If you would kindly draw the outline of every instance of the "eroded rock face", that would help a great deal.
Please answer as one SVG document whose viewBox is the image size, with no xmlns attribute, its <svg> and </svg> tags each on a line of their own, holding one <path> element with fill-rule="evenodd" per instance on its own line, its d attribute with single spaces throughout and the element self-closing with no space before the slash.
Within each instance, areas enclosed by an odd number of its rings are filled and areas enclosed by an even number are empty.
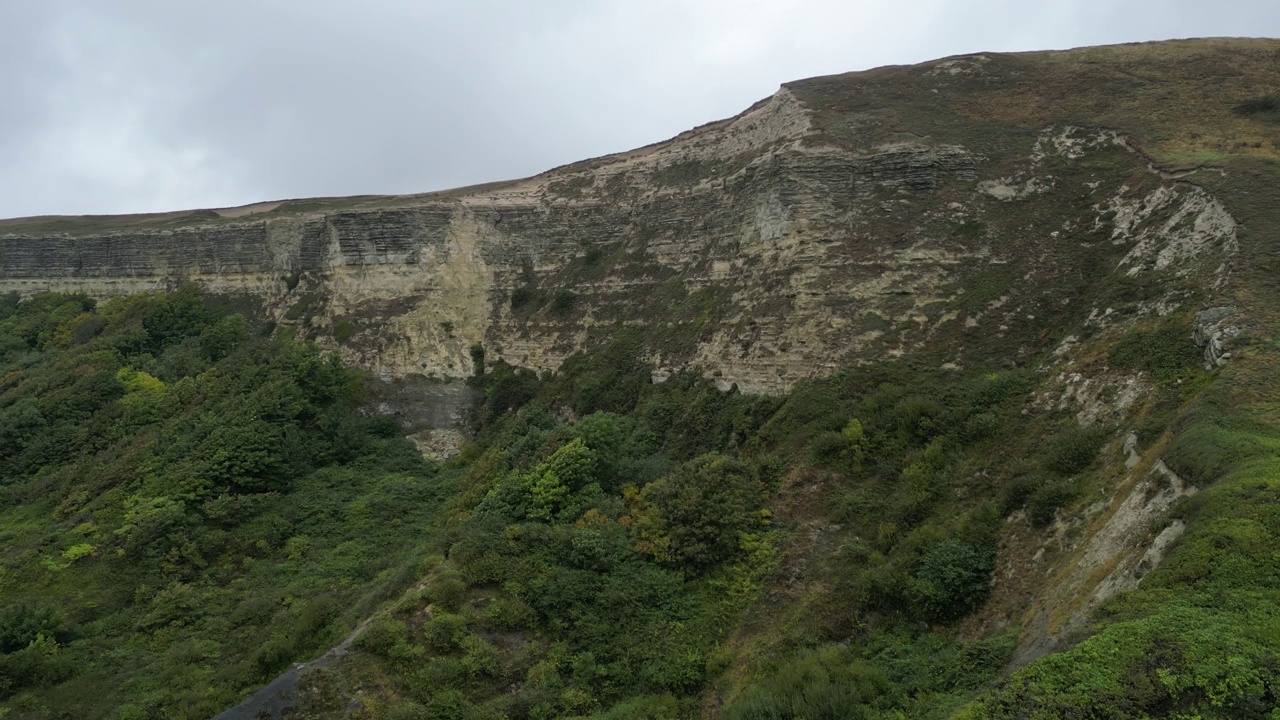
<svg viewBox="0 0 1280 720">
<path fill-rule="evenodd" d="M 1003 91 L 1001 84 L 1033 72 L 1005 56 L 986 55 L 789 85 L 736 118 L 703 126 L 662 144 L 571 165 L 525 180 L 423 196 L 278 203 L 153 222 L 73 222 L 54 232 L 0 222 L 0 292 L 78 291 L 103 296 L 158 289 L 193 279 L 215 292 L 249 298 L 266 316 L 331 346 L 387 379 L 416 375 L 448 379 L 472 373 L 472 347 L 483 346 L 487 359 L 541 370 L 556 369 L 567 356 L 626 330 L 637 332 L 658 377 L 692 365 L 723 387 L 770 393 L 850 364 L 918 354 L 945 368 L 992 361 L 1015 364 L 1050 348 L 1102 307 L 1086 307 L 1060 288 L 1069 275 L 1073 287 L 1161 273 L 1221 284 L 1236 247 L 1236 223 L 1225 205 L 1204 188 L 1143 172 L 1149 165 L 1122 131 L 1035 120 L 1007 120 L 1005 130 L 973 132 L 969 97 Z M 1182 300 L 1175 294 L 1151 299 L 1167 311 Z"/>
<path fill-rule="evenodd" d="M 1198 312 L 1194 318 L 1193 341 L 1204 350 L 1205 368 L 1211 370 L 1225 364 L 1231 356 L 1223 344 L 1240 333 L 1240 328 L 1232 321 L 1238 313 L 1238 308 L 1228 306 L 1211 308 Z"/>
</svg>

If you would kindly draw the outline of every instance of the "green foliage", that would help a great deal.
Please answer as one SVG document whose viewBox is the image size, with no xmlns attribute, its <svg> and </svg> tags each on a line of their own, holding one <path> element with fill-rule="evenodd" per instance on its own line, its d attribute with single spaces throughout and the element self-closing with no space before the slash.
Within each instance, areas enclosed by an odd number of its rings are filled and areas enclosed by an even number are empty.
<svg viewBox="0 0 1280 720">
<path fill-rule="evenodd" d="M 1040 527 L 1045 527 L 1053 522 L 1059 509 L 1065 506 L 1077 497 L 1078 491 L 1071 482 L 1062 480 L 1051 480 L 1040 485 L 1027 497 L 1026 504 L 1029 519 L 1033 526 Z"/>
<path fill-rule="evenodd" d="M 1192 342 L 1190 327 L 1184 322 L 1168 321 L 1152 328 L 1131 330 L 1111 350 L 1111 361 L 1116 367 L 1144 371 L 1160 382 L 1167 384 L 1175 384 L 1195 376 L 1204 364 L 1203 352 Z"/>
<path fill-rule="evenodd" d="M 633 496 L 631 517 L 637 532 L 639 549 L 661 561 L 674 563 L 695 571 L 723 562 L 738 552 L 746 538 L 764 528 L 769 517 L 763 509 L 763 489 L 745 464 L 724 456 L 706 455 L 689 462 L 678 472 L 649 484 Z"/>
<path fill-rule="evenodd" d="M 426 596 L 434 604 L 448 611 L 455 612 L 460 608 L 466 594 L 466 585 L 462 578 L 455 570 L 449 569 L 442 572 L 429 582 L 426 589 Z"/>
<path fill-rule="evenodd" d="M 810 452 L 814 461 L 825 464 L 833 464 L 841 460 L 849 447 L 849 442 L 840 432 L 828 431 L 817 436 L 813 441 L 810 447 Z"/>
<path fill-rule="evenodd" d="M 936 544 L 924 554 L 913 576 L 919 588 L 921 616 L 940 622 L 949 622 L 961 618 L 977 608 L 989 593 L 995 556 L 993 549 L 974 545 L 959 539 L 950 538 Z"/>
<path fill-rule="evenodd" d="M 55 607 L 27 602 L 22 602 L 7 608 L 0 613 L 0 652 L 9 653 L 22 649 L 34 642 L 41 636 L 52 639 L 66 636 L 68 629 L 64 615 Z"/>
<path fill-rule="evenodd" d="M 889 680 L 883 673 L 852 656 L 847 650 L 832 645 L 801 655 L 769 675 L 726 712 L 726 717 L 735 720 L 770 720 L 788 718 L 810 718 L 814 720 L 854 720 L 878 717 L 884 698 L 893 690 Z"/>
<path fill-rule="evenodd" d="M 577 304 L 577 294 L 570 290 L 566 289 L 560 289 L 555 292 L 552 298 L 549 308 L 551 313 L 558 315 L 565 315 L 573 311 Z"/>
<path fill-rule="evenodd" d="M 1280 123 L 1280 93 L 1249 99 L 1236 105 L 1231 109 L 1236 115 L 1273 123 Z"/>
<path fill-rule="evenodd" d="M 1031 372 L 922 371 L 899 363 L 853 369 L 772 399 L 719 391 L 691 372 L 653 383 L 638 335 L 624 332 L 543 377 L 499 363 L 486 369 L 482 347 L 473 348 L 479 402 L 474 443 L 442 468 L 426 464 L 399 436 L 399 426 L 361 415 L 361 379 L 312 346 L 259 336 L 244 322 L 185 290 L 170 296 L 118 300 L 98 308 L 81 297 L 51 296 L 0 305 L 0 527 L 8 552 L 0 577 L 0 694 L 15 711 L 37 701 L 66 717 L 109 718 L 113 704 L 140 716 L 210 717 L 296 661 L 319 655 L 363 618 L 374 617 L 326 686 L 329 716 L 346 712 L 342 687 L 370 688 L 379 717 L 694 717 L 719 693 L 726 717 L 976 717 L 1157 716 L 1251 717 L 1274 701 L 1274 564 L 1276 439 L 1264 423 L 1242 424 L 1226 402 L 1204 402 L 1178 420 L 1165 456 L 1172 468 L 1208 489 L 1176 510 L 1191 528 L 1163 566 L 1146 576 L 1141 591 L 1106 605 L 1092 638 L 994 685 L 1017 640 L 1012 634 L 964 641 L 979 623 L 960 624 L 987 602 L 1004 515 L 1025 506 L 1032 524 L 1046 524 L 1093 481 L 1089 471 L 1111 431 L 1072 428 L 1042 440 L 1046 420 L 1023 416 Z M 1147 359 L 1144 341 L 1122 361 L 1176 382 L 1185 367 Z M 1206 633 L 1161 633 L 1191 623 Z"/>
<path fill-rule="evenodd" d="M 378 617 L 369 626 L 356 640 L 355 645 L 360 648 L 384 656 L 389 656 L 393 649 L 408 638 L 408 629 L 406 623 L 398 619 L 389 617 Z"/>
<path fill-rule="evenodd" d="M 577 517 L 583 509 L 574 500 L 575 494 L 584 489 L 591 480 L 590 469 L 595 463 L 594 452 L 578 437 L 556 450 L 547 460 L 536 467 L 533 472 L 520 480 L 529 488 L 530 498 L 527 513 L 529 519 L 547 521 L 558 519 L 565 520 Z"/>
<path fill-rule="evenodd" d="M 439 491 L 423 482 L 435 472 L 406 443 L 357 413 L 364 379 L 313 346 L 258 336 L 243 317 L 218 309 L 190 285 L 172 293 L 115 299 L 99 307 L 79 296 L 45 295 L 3 307 L 0 316 L 0 344 L 0 464 L 0 498 L 21 497 L 21 503 L 0 502 L 0 528 L 8 553 L 0 573 L 0 698 L 39 698 L 54 717 L 103 718 L 126 699 L 147 716 L 210 717 L 290 663 L 318 655 L 373 610 L 372 605 L 413 581 L 410 551 L 423 540 L 408 531 L 434 515 Z"/>
<path fill-rule="evenodd" d="M 1228 420 L 1224 411 L 1218 408 L 1206 407 L 1181 419 L 1180 430 L 1163 457 L 1170 468 L 1187 480 L 1200 486 L 1206 486 L 1229 476 L 1252 458 L 1274 452 L 1280 447 L 1264 426 L 1235 419 Z"/>
<path fill-rule="evenodd" d="M 516 311 L 528 304 L 536 298 L 536 291 L 528 287 L 520 287 L 512 290 L 509 300 L 511 309 Z"/>
<path fill-rule="evenodd" d="M 340 344 L 345 343 L 353 337 L 355 333 L 355 327 L 352 322 L 346 319 L 342 319 L 335 323 L 333 329 L 333 338 Z"/>
<path fill-rule="evenodd" d="M 832 467 L 837 467 L 854 472 L 861 470 L 868 445 L 868 440 L 861 422 L 856 418 L 851 418 L 838 433 L 831 431 L 821 433 L 811 442 L 810 453 L 815 462 Z"/>
<path fill-rule="evenodd" d="M 1223 718 L 1268 717 L 1280 703 L 1280 668 L 1274 659 L 1280 656 L 1280 561 L 1272 550 L 1280 539 L 1280 489 L 1275 458 L 1280 445 L 1280 432 L 1260 418 L 1271 417 L 1271 405 L 1241 405 L 1257 391 L 1257 385 L 1217 386 L 1175 425 L 1176 434 L 1165 456 L 1191 479 L 1207 486 L 1181 513 L 1189 529 L 1160 566 L 1149 574 L 1137 591 L 1117 597 L 1100 611 L 1093 634 L 1066 652 L 1046 656 L 985 693 L 959 717 L 996 719 L 1013 718 L 1105 717 L 1112 718 L 1181 717 Z"/>
<path fill-rule="evenodd" d="M 1048 442 L 1043 454 L 1043 464 L 1045 468 L 1060 475 L 1073 475 L 1086 469 L 1095 459 L 1106 439 L 1104 431 L 1096 427 L 1092 428 L 1072 427 L 1053 436 Z"/>
<path fill-rule="evenodd" d="M 956 236 L 968 240 L 977 240 L 982 238 L 987 232 L 987 228 L 985 224 L 981 222 L 971 221 L 963 221 L 952 225 L 952 233 Z"/>
<path fill-rule="evenodd" d="M 449 651 L 459 648 L 468 634 L 465 619 L 458 615 L 445 612 L 439 612 L 427 623 L 423 627 L 422 632 L 429 645 L 437 651 Z"/>
<path fill-rule="evenodd" d="M 676 718 L 687 717 L 690 713 L 686 710 L 682 709 L 680 701 L 672 695 L 641 695 L 618 704 L 599 716 L 603 720 L 672 720 Z"/>
</svg>

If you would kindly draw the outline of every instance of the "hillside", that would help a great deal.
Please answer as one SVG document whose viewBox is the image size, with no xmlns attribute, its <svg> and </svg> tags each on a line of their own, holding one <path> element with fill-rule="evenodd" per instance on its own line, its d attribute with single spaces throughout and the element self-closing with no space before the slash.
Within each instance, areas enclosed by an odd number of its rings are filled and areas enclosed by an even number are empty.
<svg viewBox="0 0 1280 720">
<path fill-rule="evenodd" d="M 1280 704 L 1280 573 L 1272 550 L 1280 533 L 1277 311 L 1280 265 L 1280 40 L 1209 39 L 1020 54 L 982 54 L 793 82 L 741 114 L 652 146 L 554 169 L 533 178 L 419 196 L 316 199 L 164 215 L 0 220 L 0 402 L 0 705 L 0 717 L 209 717 L 357 630 L 350 645 L 299 677 L 289 700 L 304 717 L 898 718 L 1265 717 Z"/>
</svg>

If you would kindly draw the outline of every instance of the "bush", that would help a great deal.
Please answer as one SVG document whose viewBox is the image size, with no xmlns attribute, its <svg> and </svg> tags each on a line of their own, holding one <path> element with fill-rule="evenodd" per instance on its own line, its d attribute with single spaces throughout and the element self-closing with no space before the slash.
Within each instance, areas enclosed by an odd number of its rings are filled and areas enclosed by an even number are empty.
<svg viewBox="0 0 1280 720">
<path fill-rule="evenodd" d="M 496 647 L 477 635 L 468 635 L 461 641 L 461 648 L 463 652 L 461 663 L 467 674 L 474 678 L 496 677 L 499 673 L 500 667 L 500 656 Z"/>
<path fill-rule="evenodd" d="M 1077 492 L 1073 485 L 1068 482 L 1059 480 L 1045 483 L 1035 490 L 1027 500 L 1028 519 L 1034 527 L 1045 527 L 1054 521 L 1058 509 L 1066 505 L 1076 498 Z"/>
<path fill-rule="evenodd" d="M 1193 416 L 1180 423 L 1183 427 L 1164 454 L 1164 460 L 1171 469 L 1189 482 L 1203 487 L 1224 478 L 1242 466 L 1245 460 L 1270 450 L 1261 433 L 1249 432 L 1250 428 L 1223 427 L 1216 417 Z"/>
<path fill-rule="evenodd" d="M 423 626 L 423 634 L 432 648 L 440 652 L 447 652 L 458 648 L 468 633 L 465 619 L 458 615 L 440 612 L 430 621 Z"/>
<path fill-rule="evenodd" d="M 361 635 L 355 641 L 356 647 L 374 654 L 387 657 L 394 646 L 407 640 L 408 636 L 408 628 L 405 622 L 396 618 L 384 616 L 375 619 Z"/>
<path fill-rule="evenodd" d="M 536 295 L 535 291 L 528 287 L 522 287 L 512 290 L 510 297 L 510 306 L 513 311 L 524 306 L 534 299 Z"/>
<path fill-rule="evenodd" d="M 426 596 L 430 602 L 442 609 L 455 613 L 460 607 L 465 597 L 467 587 L 460 575 L 455 570 L 445 570 L 432 580 L 426 588 Z"/>
<path fill-rule="evenodd" d="M 566 289 L 562 289 L 555 292 L 550 305 L 550 310 L 553 314 L 560 315 L 564 315 L 573 311 L 577 303 L 577 295 L 572 291 Z"/>
<path fill-rule="evenodd" d="M 992 412 L 980 412 L 967 418 L 962 433 L 963 438 L 969 442 L 975 442 L 995 435 L 1000 426 L 1000 419 Z"/>
<path fill-rule="evenodd" d="M 1174 383 L 1199 371 L 1204 363 L 1203 352 L 1193 342 L 1191 329 L 1185 323 L 1170 321 L 1151 329 L 1130 330 L 1113 348 L 1110 355 L 1112 364 L 1120 368 L 1145 371 L 1158 381 L 1165 383 Z"/>
<path fill-rule="evenodd" d="M 1044 482 L 1030 476 L 1023 475 L 1010 479 L 1002 489 L 1001 504 L 1002 514 L 1006 516 L 1026 506 L 1030 498 Z"/>
<path fill-rule="evenodd" d="M 731 720 L 770 720 L 790 718 L 810 720 L 857 720 L 881 717 L 876 705 L 889 694 L 891 686 L 884 674 L 852 657 L 848 650 L 837 646 L 828 646 L 816 650 L 805 651 L 760 680 L 726 711 L 725 717 Z"/>
<path fill-rule="evenodd" d="M 1274 122 L 1280 122 L 1280 94 L 1274 94 L 1250 99 L 1235 105 L 1232 109 L 1235 115 Z"/>
<path fill-rule="evenodd" d="M 349 320 L 343 319 L 334 324 L 333 331 L 333 336 L 336 342 L 340 343 L 346 343 L 355 333 L 355 326 Z"/>
<path fill-rule="evenodd" d="M 406 680 L 407 689 L 410 695 L 419 701 L 428 701 L 438 690 L 461 687 L 466 681 L 466 670 L 460 658 L 443 656 L 428 658 L 423 665 L 412 673 Z"/>
<path fill-rule="evenodd" d="M 42 635 L 52 639 L 66 636 L 67 628 L 66 622 L 61 612 L 55 607 L 26 603 L 22 603 L 9 607 L 0 613 L 0 653 L 10 653 L 23 649 Z"/>
<path fill-rule="evenodd" d="M 810 454 L 814 461 L 820 464 L 829 465 L 837 463 L 849 447 L 849 442 L 841 433 L 832 431 L 822 433 L 815 437 L 810 447 Z"/>
<path fill-rule="evenodd" d="M 674 474 L 649 484 L 634 499 L 632 515 L 637 538 L 637 548 L 661 560 L 681 564 L 690 569 L 705 569 L 739 552 L 742 535 L 762 529 L 768 519 L 761 511 L 762 499 L 760 488 L 747 465 L 722 455 L 708 454 L 691 461 Z"/>
<path fill-rule="evenodd" d="M 1049 440 L 1042 462 L 1046 468 L 1061 475 L 1073 475 L 1086 469 L 1094 460 L 1105 441 L 1105 434 L 1100 429 L 1075 427 L 1058 434 Z"/>
<path fill-rule="evenodd" d="M 533 609 L 526 603 L 518 598 L 503 595 L 494 599 L 486 606 L 482 617 L 485 626 L 495 629 L 512 630 L 521 628 L 531 623 L 535 618 Z"/>
<path fill-rule="evenodd" d="M 991 572 L 994 565 L 995 553 L 989 548 L 979 547 L 957 539 L 947 539 L 937 544 L 924 555 L 914 575 L 919 593 L 919 616 L 937 622 L 952 622 L 966 615 L 978 607 L 986 598 L 990 591 Z"/>
</svg>

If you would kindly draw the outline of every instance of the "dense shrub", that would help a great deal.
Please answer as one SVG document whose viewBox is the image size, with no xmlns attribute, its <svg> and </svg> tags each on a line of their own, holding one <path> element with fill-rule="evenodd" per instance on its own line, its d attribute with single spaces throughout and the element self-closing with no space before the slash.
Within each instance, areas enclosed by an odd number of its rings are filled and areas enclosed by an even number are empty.
<svg viewBox="0 0 1280 720">
<path fill-rule="evenodd" d="M 554 314 L 562 315 L 570 313 L 577 306 L 577 295 L 572 291 L 565 289 L 561 289 L 556 291 L 552 298 L 550 305 L 550 311 Z"/>
<path fill-rule="evenodd" d="M 706 455 L 689 462 L 674 474 L 649 484 L 633 497 L 631 520 L 638 536 L 638 547 L 662 561 L 676 563 L 695 570 L 704 569 L 725 560 L 740 550 L 743 536 L 763 529 L 768 517 L 762 510 L 762 488 L 747 465 L 724 456 Z"/>
<path fill-rule="evenodd" d="M 1101 429 L 1073 427 L 1054 436 L 1049 440 L 1043 455 L 1043 464 L 1048 470 L 1063 475 L 1071 475 L 1081 472 L 1093 462 L 1106 439 L 1106 435 Z"/>
<path fill-rule="evenodd" d="M 1035 527 L 1043 527 L 1052 523 L 1056 517 L 1057 511 L 1075 499 L 1078 493 L 1074 485 L 1068 481 L 1058 480 L 1045 482 L 1035 489 L 1027 499 L 1026 504 L 1029 520 Z"/>
<path fill-rule="evenodd" d="M 514 310 L 518 309 L 526 305 L 536 297 L 536 291 L 528 287 L 519 287 L 512 290 L 510 297 L 510 307 Z"/>
<path fill-rule="evenodd" d="M 1173 383 L 1195 374 L 1204 363 L 1203 353 L 1192 340 L 1192 332 L 1186 323 L 1170 321 L 1153 328 L 1132 330 L 1115 345 L 1110 354 L 1112 363 L 1119 368 L 1142 370 L 1151 374 L 1156 380 L 1167 383 Z"/>
<path fill-rule="evenodd" d="M 80 296 L 47 295 L 0 307 L 0 528 L 9 554 L 5 585 L 0 607 L 0 694 L 38 691 L 51 716 L 99 718 L 127 698 L 153 716 L 211 717 L 252 686 L 336 643 L 379 602 L 415 580 L 411 549 L 423 542 L 418 532 L 436 512 L 440 490 L 426 482 L 435 472 L 393 427 L 358 413 L 364 378 L 312 345 L 263 336 L 190 286 L 171 293 L 116 299 L 99 306 Z M 390 655 L 409 647 L 407 637 L 385 648 Z M 33 524 L 28 512 L 48 520 Z"/>
<path fill-rule="evenodd" d="M 914 573 L 919 595 L 919 615 L 937 622 L 949 622 L 959 619 L 976 609 L 986 598 L 990 591 L 992 570 L 995 558 L 994 549 L 976 546 L 958 539 L 947 539 L 937 544 L 925 553 Z"/>
<path fill-rule="evenodd" d="M 877 704 L 891 692 L 889 680 L 884 674 L 860 661 L 845 649 L 829 646 L 798 656 L 764 677 L 737 702 L 726 710 L 725 716 L 734 720 L 770 720 L 786 718 L 804 718 L 814 720 L 854 720 L 879 717 Z"/>
</svg>

